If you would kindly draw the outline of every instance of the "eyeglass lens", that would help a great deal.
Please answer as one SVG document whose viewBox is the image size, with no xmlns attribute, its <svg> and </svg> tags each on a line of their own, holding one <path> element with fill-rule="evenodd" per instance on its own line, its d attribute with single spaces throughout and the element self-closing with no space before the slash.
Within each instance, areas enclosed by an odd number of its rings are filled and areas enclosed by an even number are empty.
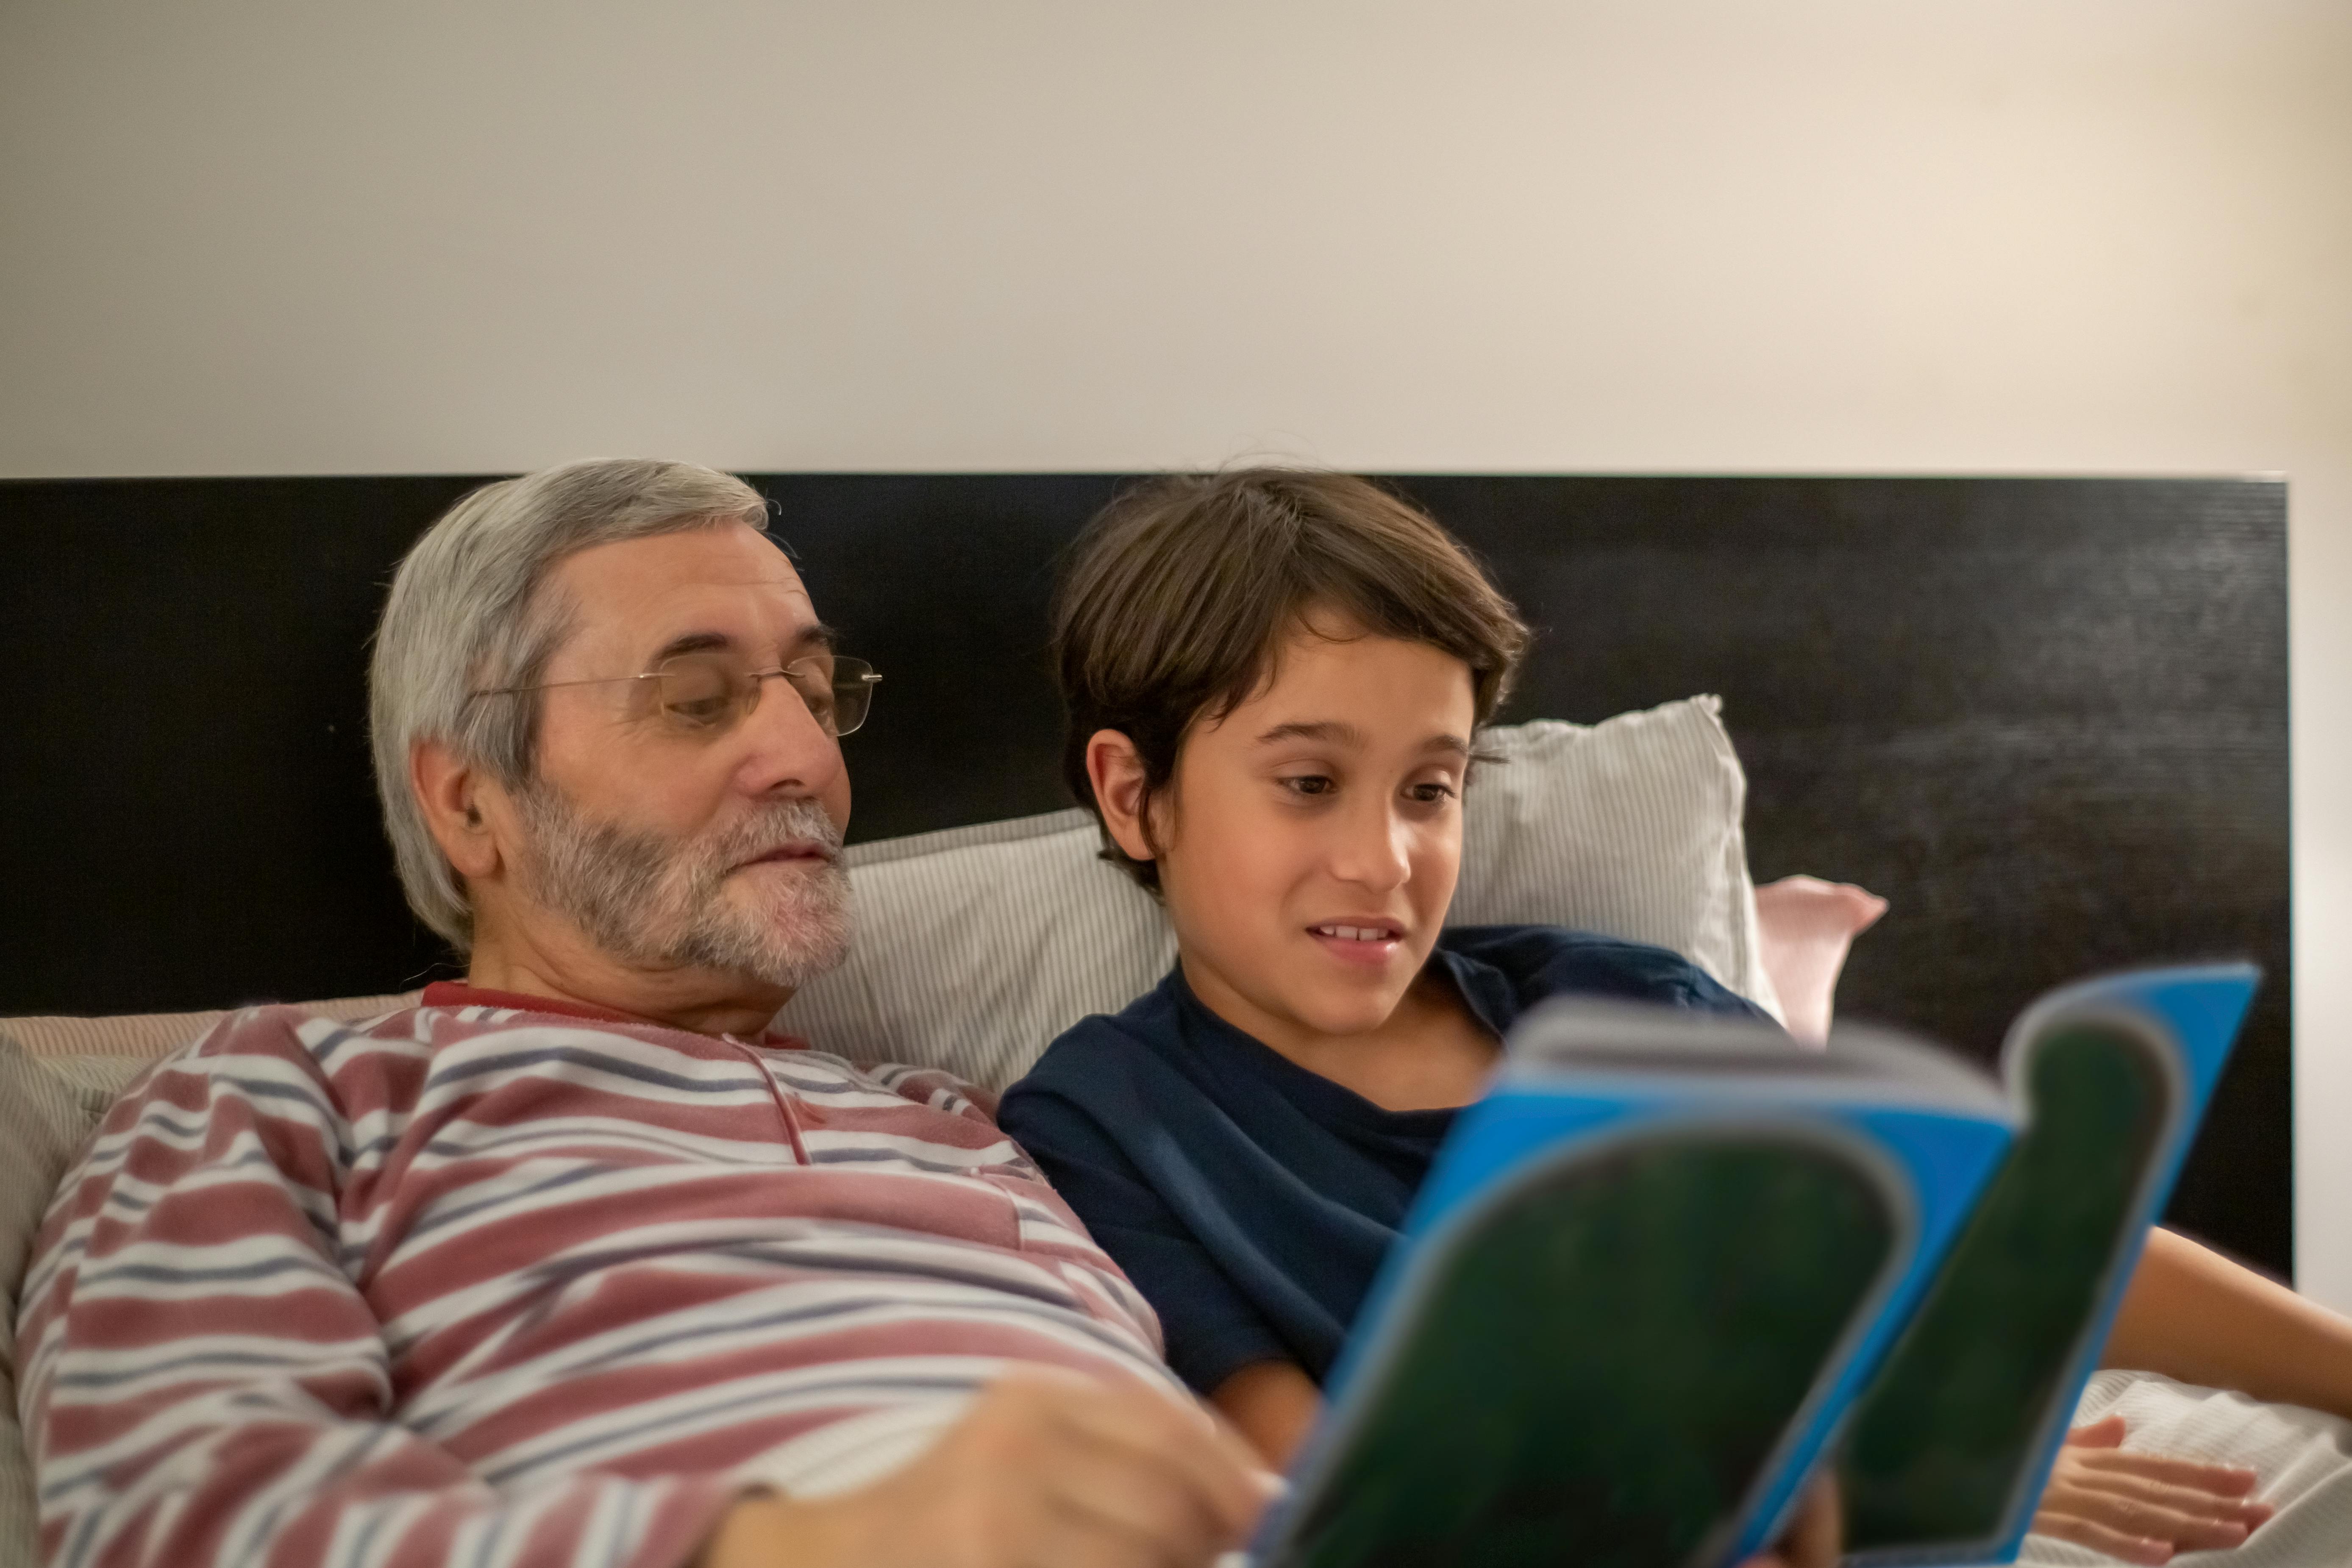
<svg viewBox="0 0 2352 1568">
<path fill-rule="evenodd" d="M 678 655 L 664 662 L 656 672 L 659 708 L 666 717 L 683 730 L 707 733 L 728 728 L 755 706 L 761 679 L 780 673 L 821 726 L 835 736 L 847 735 L 860 727 L 868 712 L 875 679 L 872 667 L 862 660 L 843 657 L 803 659 L 779 671 L 746 672 L 717 655 Z"/>
</svg>

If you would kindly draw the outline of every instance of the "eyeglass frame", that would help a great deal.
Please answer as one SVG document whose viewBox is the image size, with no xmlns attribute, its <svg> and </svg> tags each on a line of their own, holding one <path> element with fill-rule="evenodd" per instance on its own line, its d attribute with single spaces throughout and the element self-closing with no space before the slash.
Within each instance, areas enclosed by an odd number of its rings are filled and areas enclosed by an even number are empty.
<svg viewBox="0 0 2352 1568">
<path fill-rule="evenodd" d="M 565 688 L 662 679 L 668 666 L 688 658 L 717 661 L 709 651 L 695 650 L 672 654 L 653 669 L 632 675 L 578 679 L 469 691 L 467 700 L 496 695 L 517 695 Z M 786 665 L 741 672 L 740 679 L 751 681 L 754 695 L 750 704 L 737 704 L 735 719 L 723 728 L 707 732 L 715 735 L 730 731 L 755 710 L 763 684 L 769 679 L 790 676 L 792 669 L 815 662 L 817 656 L 808 656 Z M 855 678 L 866 692 L 866 704 L 856 722 L 846 729 L 825 729 L 835 741 L 862 729 L 871 711 L 872 688 L 884 679 L 867 661 L 850 656 L 832 655 L 836 669 L 844 663 L 861 667 Z M 814 716 L 796 686 L 793 688 L 796 699 Z M 839 690 L 838 679 L 831 684 Z"/>
</svg>

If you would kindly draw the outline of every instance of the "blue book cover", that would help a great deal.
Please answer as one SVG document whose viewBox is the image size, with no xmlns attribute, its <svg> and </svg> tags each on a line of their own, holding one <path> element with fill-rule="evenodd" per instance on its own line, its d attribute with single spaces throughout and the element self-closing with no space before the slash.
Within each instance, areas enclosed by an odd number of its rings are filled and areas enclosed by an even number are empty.
<svg viewBox="0 0 2352 1568">
<path fill-rule="evenodd" d="M 1840 1029 L 1826 1051 L 1805 1051 L 1767 1025 L 1577 1002 L 1540 1008 L 1516 1030 L 1494 1089 L 1463 1116 L 1440 1154 L 1329 1385 L 1328 1415 L 1294 1468 L 1292 1497 L 1262 1531 L 1255 1559 L 1278 1568 L 1496 1567 L 1569 1562 L 1614 1568 L 1715 1568 L 1769 1542 L 1828 1454 L 1846 1483 L 1849 1542 L 1888 1562 L 1981 1561 L 2015 1546 L 2147 1225 L 2160 1205 L 2254 984 L 2251 969 L 2231 966 L 2099 981 L 2046 998 L 2020 1021 L 2009 1048 L 2010 1091 L 1944 1051 L 1882 1031 Z M 2053 1181 L 2080 1189 L 2084 1169 L 2107 1172 L 2105 1204 L 2063 1203 L 2072 1226 L 2025 1239 L 2065 1253 L 2067 1287 L 2045 1289 L 2039 1341 L 1981 1315 L 2015 1285 L 1987 1264 L 2015 1252 L 2017 1218 Z M 2044 1346 L 2011 1381 L 2032 1391 L 2032 1419 L 1989 1423 L 1976 1408 L 1977 1513 L 1927 1506 L 1948 1494 L 1950 1445 L 1937 1430 L 1981 1384 L 1979 1339 Z M 2153 1085 L 2132 1115 L 2084 1118 L 2080 1104 L 2115 1104 L 2120 1079 Z"/>
<path fill-rule="evenodd" d="M 1848 1561 L 1874 1565 L 2013 1562 L 2147 1235 L 2160 1214 L 2250 1004 L 2259 973 L 2238 964 L 2122 974 L 2087 982 L 2044 997 L 2018 1020 L 2005 1046 L 2001 1073 L 2016 1106 L 2021 1135 L 1887 1362 L 1856 1399 L 1837 1465 Z"/>
</svg>

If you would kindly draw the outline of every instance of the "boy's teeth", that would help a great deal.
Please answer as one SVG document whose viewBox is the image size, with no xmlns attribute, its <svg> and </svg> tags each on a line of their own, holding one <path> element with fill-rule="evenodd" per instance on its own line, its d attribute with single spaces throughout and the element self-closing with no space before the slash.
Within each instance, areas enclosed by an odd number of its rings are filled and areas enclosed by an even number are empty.
<svg viewBox="0 0 2352 1568">
<path fill-rule="evenodd" d="M 1318 933 L 1345 940 L 1359 941 L 1386 940 L 1389 933 L 1382 928 L 1359 928 L 1331 925 L 1315 928 Z"/>
</svg>

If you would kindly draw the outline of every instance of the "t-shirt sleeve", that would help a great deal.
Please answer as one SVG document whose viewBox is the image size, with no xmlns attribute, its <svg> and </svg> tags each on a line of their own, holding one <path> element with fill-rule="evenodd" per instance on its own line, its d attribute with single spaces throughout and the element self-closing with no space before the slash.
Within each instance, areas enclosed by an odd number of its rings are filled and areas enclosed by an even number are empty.
<svg viewBox="0 0 2352 1568">
<path fill-rule="evenodd" d="M 1461 928 L 1448 936 L 1455 950 L 1496 967 L 1512 979 L 1522 1009 L 1555 994 L 1607 997 L 1771 1021 L 1770 1015 L 1676 952 L 1660 946 L 1559 927 L 1530 925 Z"/>
<path fill-rule="evenodd" d="M 1107 1131 L 1096 1110 L 1062 1091 L 1030 1080 L 1013 1086 L 1003 1100 L 999 1122 L 1020 1144 L 1160 1317 L 1169 1364 L 1190 1386 L 1205 1396 L 1241 1368 L 1261 1361 L 1297 1361 L 1260 1310 L 1238 1289 L 1148 1174 Z M 1156 1140 L 1171 1161 L 1181 1166 L 1183 1153 L 1173 1138 Z M 1182 1180 L 1183 1169 L 1162 1171 L 1161 1181 Z"/>
<path fill-rule="evenodd" d="M 1772 1021 L 1769 1014 L 1753 1001 L 1738 994 L 1696 964 L 1664 949 L 1651 949 L 1664 960 L 1652 978 L 1659 1001 L 1692 1010 Z"/>
</svg>

